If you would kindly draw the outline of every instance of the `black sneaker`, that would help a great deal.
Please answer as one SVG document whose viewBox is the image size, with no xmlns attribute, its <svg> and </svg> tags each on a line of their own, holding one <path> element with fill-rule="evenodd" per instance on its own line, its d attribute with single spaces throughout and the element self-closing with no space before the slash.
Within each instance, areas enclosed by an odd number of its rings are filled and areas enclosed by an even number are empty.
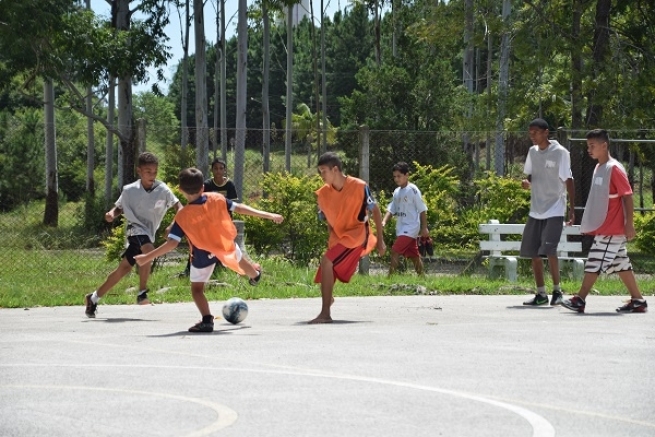
<svg viewBox="0 0 655 437">
<path fill-rule="evenodd" d="M 616 309 L 617 312 L 626 312 L 639 313 L 643 313 L 647 312 L 647 302 L 644 300 L 630 299 L 626 304 Z"/>
<path fill-rule="evenodd" d="M 524 302 L 523 305 L 534 306 L 546 305 L 549 301 L 548 296 L 544 294 L 537 293 L 533 299 Z"/>
<path fill-rule="evenodd" d="M 550 303 L 551 306 L 560 305 L 562 304 L 563 298 L 563 294 L 561 291 L 553 290 L 552 295 L 552 297 Z"/>
<path fill-rule="evenodd" d="M 86 294 L 84 300 L 84 304 L 85 302 L 86 308 L 85 313 L 87 317 L 91 318 L 95 318 L 96 316 L 97 308 L 97 304 L 93 302 L 91 298 L 93 294 Z"/>
<path fill-rule="evenodd" d="M 139 305 L 146 305 L 151 304 L 147 295 L 147 291 L 137 295 L 136 302 Z"/>
<path fill-rule="evenodd" d="M 566 308 L 579 313 L 584 313 L 586 302 L 578 296 L 574 296 L 570 299 L 562 300 L 561 305 Z"/>
<path fill-rule="evenodd" d="M 201 332 L 210 333 L 208 332 L 213 332 L 214 326 L 213 320 L 212 322 L 203 322 L 202 320 L 196 324 L 188 329 L 189 332 L 199 333 Z"/>
<path fill-rule="evenodd" d="M 258 275 L 254 278 L 250 278 L 249 280 L 249 284 L 252 286 L 256 286 L 260 281 L 261 280 L 262 272 L 260 271 L 258 271 Z"/>
</svg>

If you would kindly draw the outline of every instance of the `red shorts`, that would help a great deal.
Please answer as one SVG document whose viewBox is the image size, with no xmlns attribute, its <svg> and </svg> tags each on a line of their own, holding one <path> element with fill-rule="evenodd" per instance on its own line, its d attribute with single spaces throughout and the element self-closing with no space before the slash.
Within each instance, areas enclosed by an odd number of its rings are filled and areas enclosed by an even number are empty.
<svg viewBox="0 0 655 437">
<path fill-rule="evenodd" d="M 333 264 L 333 270 L 335 281 L 338 280 L 344 283 L 348 283 L 357 269 L 364 247 L 348 248 L 340 244 L 338 244 L 326 251 L 325 255 Z M 320 265 L 315 277 L 314 282 L 319 284 L 321 281 L 321 269 Z"/>
<path fill-rule="evenodd" d="M 415 258 L 420 256 L 416 238 L 409 237 L 409 236 L 402 235 L 397 237 L 392 247 L 393 251 L 402 255 L 408 258 Z"/>
</svg>

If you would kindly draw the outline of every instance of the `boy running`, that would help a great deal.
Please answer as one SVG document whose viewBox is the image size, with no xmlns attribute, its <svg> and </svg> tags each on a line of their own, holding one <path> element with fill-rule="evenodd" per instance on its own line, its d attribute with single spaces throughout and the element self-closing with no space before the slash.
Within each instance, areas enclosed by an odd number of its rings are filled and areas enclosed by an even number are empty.
<svg viewBox="0 0 655 437">
<path fill-rule="evenodd" d="M 136 181 L 123 187 L 122 192 L 112 209 L 105 214 L 105 221 L 112 223 L 119 215 L 124 214 L 127 222 L 126 233 L 128 245 L 117 268 L 109 274 L 104 283 L 93 293 L 85 295 L 86 316 L 93 319 L 96 314 L 98 301 L 115 285 L 124 277 L 129 274 L 135 264 L 135 255 L 149 252 L 154 249 L 155 234 L 167 210 L 174 206 L 178 212 L 182 207 L 181 203 L 166 184 L 156 179 L 158 168 L 158 160 L 155 155 L 149 152 L 143 152 L 138 158 L 136 171 L 139 177 Z M 147 283 L 151 268 L 150 263 L 139 266 L 139 274 L 140 290 L 137 296 L 137 304 L 144 305 L 150 303 L 147 294 Z"/>
</svg>

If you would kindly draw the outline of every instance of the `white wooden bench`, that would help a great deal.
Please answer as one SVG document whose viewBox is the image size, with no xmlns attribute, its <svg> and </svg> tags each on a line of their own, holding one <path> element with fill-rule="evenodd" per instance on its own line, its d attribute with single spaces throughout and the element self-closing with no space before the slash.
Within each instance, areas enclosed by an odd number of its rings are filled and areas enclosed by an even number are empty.
<svg viewBox="0 0 655 437">
<path fill-rule="evenodd" d="M 479 240 L 480 251 L 490 252 L 486 256 L 489 260 L 489 271 L 490 277 L 495 278 L 500 276 L 500 270 L 504 271 L 506 277 L 509 281 L 516 282 L 518 277 L 518 263 L 521 241 L 505 241 L 501 236 L 514 235 L 522 236 L 526 224 L 502 224 L 495 220 L 490 220 L 489 223 L 479 224 L 479 233 L 488 235 L 488 240 Z M 558 247 L 557 254 L 560 264 L 560 269 L 564 272 L 570 271 L 575 279 L 581 280 L 584 273 L 584 264 L 586 259 L 582 254 L 582 241 L 568 241 L 568 236 L 580 236 L 580 225 L 564 226 Z"/>
</svg>

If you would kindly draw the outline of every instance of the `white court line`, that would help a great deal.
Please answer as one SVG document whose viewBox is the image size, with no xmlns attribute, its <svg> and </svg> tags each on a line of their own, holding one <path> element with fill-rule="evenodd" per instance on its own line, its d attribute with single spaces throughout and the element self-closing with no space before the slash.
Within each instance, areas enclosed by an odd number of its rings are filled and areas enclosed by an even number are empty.
<svg viewBox="0 0 655 437">
<path fill-rule="evenodd" d="M 83 386 L 53 385 L 35 385 L 11 384 L 9 385 L 0 385 L 0 389 L 6 388 L 31 389 L 39 389 L 58 390 L 62 389 L 125 393 L 149 396 L 157 396 L 170 399 L 199 404 L 215 411 L 217 415 L 217 420 L 202 429 L 184 435 L 183 437 L 203 437 L 225 428 L 231 425 L 237 420 L 238 414 L 233 410 L 223 405 L 201 399 L 164 393 L 114 388 L 89 387 Z"/>
<path fill-rule="evenodd" d="M 118 365 L 106 364 L 94 365 L 72 364 L 52 364 L 54 365 L 22 363 L 23 364 L 0 364 L 0 367 L 102 367 L 125 368 L 171 369 L 188 370 L 231 371 L 240 372 L 287 375 L 292 376 L 307 376 L 354 381 L 386 385 L 431 392 L 439 393 L 471 400 L 483 403 L 510 411 L 525 419 L 533 429 L 532 437 L 555 437 L 554 427 L 543 417 L 525 408 L 504 402 L 462 392 L 416 384 L 361 376 L 325 373 L 308 370 L 284 370 L 250 369 L 219 367 L 194 366 L 156 365 Z M 153 393 L 152 394 L 204 404 L 205 401 L 173 395 Z M 112 391 L 123 391 L 144 394 L 149 392 L 143 392 L 115 389 L 98 389 Z M 191 434 L 195 437 L 200 437 L 207 434 Z M 211 405 L 220 405 L 207 402 L 207 406 L 214 409 Z M 78 387 L 82 389 L 94 390 L 94 388 Z M 236 420 L 236 412 L 234 418 L 230 424 Z"/>
</svg>

